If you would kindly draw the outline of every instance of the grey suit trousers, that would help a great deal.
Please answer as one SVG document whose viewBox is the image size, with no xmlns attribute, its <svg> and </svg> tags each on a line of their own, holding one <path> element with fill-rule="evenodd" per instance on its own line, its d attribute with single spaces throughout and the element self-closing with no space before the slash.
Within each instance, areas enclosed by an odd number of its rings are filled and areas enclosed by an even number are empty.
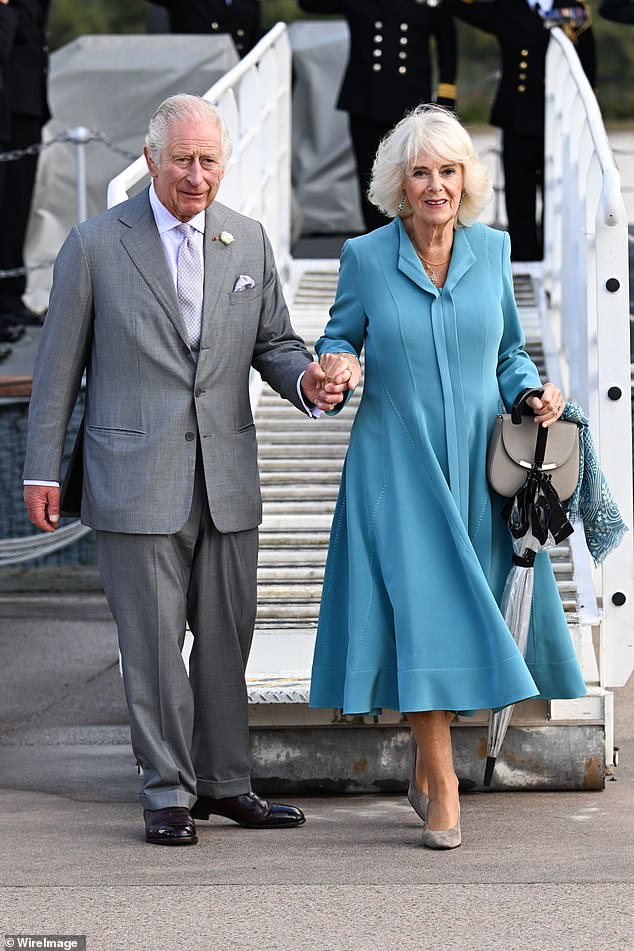
<svg viewBox="0 0 634 951">
<path fill-rule="evenodd" d="M 199 459 L 190 516 L 182 529 L 174 534 L 131 534 L 97 531 L 97 554 L 99 567 L 108 601 L 117 625 L 133 750 L 143 770 L 141 801 L 145 809 L 158 809 L 174 805 L 191 807 L 199 794 L 219 798 L 250 792 L 249 741 L 247 697 L 244 674 L 252 638 L 257 599 L 256 582 L 258 529 L 221 534 L 211 520 Z M 187 619 L 194 638 L 188 675 L 181 655 Z"/>
</svg>

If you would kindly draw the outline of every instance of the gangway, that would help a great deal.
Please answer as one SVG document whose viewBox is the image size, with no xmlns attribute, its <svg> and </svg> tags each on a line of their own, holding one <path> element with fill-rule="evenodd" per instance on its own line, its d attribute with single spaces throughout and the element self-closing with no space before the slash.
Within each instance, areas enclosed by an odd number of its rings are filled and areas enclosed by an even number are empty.
<svg viewBox="0 0 634 951">
<path fill-rule="evenodd" d="M 342 415 L 317 424 L 286 405 L 253 374 L 251 394 L 258 436 L 263 498 L 256 630 L 247 674 L 251 713 L 254 776 L 262 788 L 381 791 L 402 789 L 406 775 L 407 729 L 399 713 L 386 711 L 379 717 L 343 717 L 338 710 L 310 710 L 307 705 L 310 666 L 331 520 L 349 432 L 362 386 Z M 573 378 L 570 362 L 587 341 L 584 386 L 572 392 L 600 422 L 594 433 L 621 510 L 631 524 L 631 441 L 628 400 L 614 399 L 616 388 L 626 395 L 630 377 L 627 335 L 627 225 L 618 198 L 618 177 L 592 93 L 563 34 L 554 30 L 548 58 L 548 187 L 546 228 L 547 264 L 515 268 L 515 289 L 528 347 L 544 374 L 567 387 Z M 518 705 L 495 773 L 494 788 L 600 788 L 613 764 L 613 687 L 626 682 L 634 663 L 631 615 L 633 572 L 631 536 L 600 570 L 593 569 L 579 530 L 570 542 L 551 553 L 562 601 L 588 688 L 588 696 L 578 701 L 528 701 Z M 285 285 L 293 324 L 310 346 L 322 331 L 335 290 L 338 264 L 334 261 L 292 261 L 290 254 L 290 50 L 284 25 L 278 23 L 254 49 L 205 95 L 223 112 L 234 142 L 234 156 L 221 187 L 220 200 L 263 221 L 270 235 Z M 483 774 L 487 712 L 454 723 L 454 750 L 459 775 L 479 784 Z M 568 194 L 563 187 L 562 162 L 572 163 L 588 122 L 592 127 L 590 141 L 593 189 L 583 180 L 588 166 L 577 157 L 577 194 Z M 146 173 L 140 159 L 109 184 L 108 205 L 122 201 Z M 565 247 L 569 265 L 573 246 L 575 267 L 569 275 L 554 249 Z M 596 323 L 605 318 L 602 281 L 610 298 L 609 320 L 599 333 Z M 568 202 L 578 205 L 575 235 L 562 222 L 570 220 Z M 573 293 L 577 325 L 569 314 Z"/>
</svg>

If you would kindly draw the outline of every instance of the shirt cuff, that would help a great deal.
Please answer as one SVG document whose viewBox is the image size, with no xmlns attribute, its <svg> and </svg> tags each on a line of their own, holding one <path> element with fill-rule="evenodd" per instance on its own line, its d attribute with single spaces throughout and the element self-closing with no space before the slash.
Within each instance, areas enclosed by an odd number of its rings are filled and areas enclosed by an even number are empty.
<svg viewBox="0 0 634 951">
<path fill-rule="evenodd" d="M 301 382 L 305 372 L 304 370 L 299 376 L 297 382 L 297 392 L 302 405 L 309 416 L 316 419 L 320 417 L 321 411 L 315 406 L 308 406 L 304 398 L 301 388 Z"/>
<path fill-rule="evenodd" d="M 60 483 L 56 481 L 32 480 L 24 480 L 23 483 L 25 485 L 40 485 L 54 487 L 59 487 Z"/>
</svg>

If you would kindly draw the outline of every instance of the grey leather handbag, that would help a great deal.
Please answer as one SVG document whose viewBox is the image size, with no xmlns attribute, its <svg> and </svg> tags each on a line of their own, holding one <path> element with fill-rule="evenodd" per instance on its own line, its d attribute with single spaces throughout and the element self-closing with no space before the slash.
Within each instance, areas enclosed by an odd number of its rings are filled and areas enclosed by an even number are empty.
<svg viewBox="0 0 634 951">
<path fill-rule="evenodd" d="M 500 414 L 496 417 L 487 452 L 487 475 L 489 483 L 496 492 L 505 497 L 512 497 L 524 483 L 531 468 L 535 466 L 550 475 L 552 484 L 562 502 L 571 497 L 577 485 L 579 473 L 579 437 L 576 423 L 560 419 L 548 428 L 538 427 L 531 416 L 521 414 L 527 411 L 526 400 L 531 397 L 540 395 L 540 390 L 532 389 L 522 392 L 514 403 L 511 414 Z"/>
</svg>

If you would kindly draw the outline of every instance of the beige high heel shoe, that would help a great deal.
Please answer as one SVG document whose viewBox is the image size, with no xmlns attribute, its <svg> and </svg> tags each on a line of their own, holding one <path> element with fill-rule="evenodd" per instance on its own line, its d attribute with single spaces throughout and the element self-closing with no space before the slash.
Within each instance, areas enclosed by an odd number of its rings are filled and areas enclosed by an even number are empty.
<svg viewBox="0 0 634 951">
<path fill-rule="evenodd" d="M 456 824 L 447 830 L 433 830 L 428 827 L 426 822 L 423 828 L 421 843 L 424 847 L 438 850 L 453 849 L 459 847 L 461 843 L 460 813 Z"/>
<path fill-rule="evenodd" d="M 409 750 L 410 752 L 410 761 L 411 765 L 408 791 L 407 798 L 412 807 L 425 824 L 426 820 L 428 803 L 428 796 L 419 789 L 416 782 L 416 771 L 417 745 L 413 732 L 410 736 Z"/>
</svg>

